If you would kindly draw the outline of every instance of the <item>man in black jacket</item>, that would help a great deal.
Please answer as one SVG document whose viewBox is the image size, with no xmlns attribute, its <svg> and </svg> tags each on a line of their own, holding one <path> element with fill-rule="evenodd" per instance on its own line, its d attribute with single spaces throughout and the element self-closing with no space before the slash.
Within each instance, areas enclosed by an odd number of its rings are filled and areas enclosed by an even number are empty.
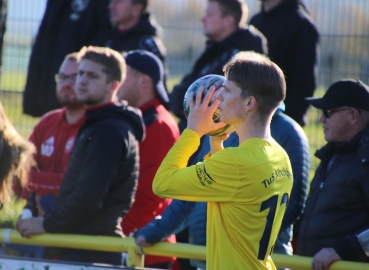
<svg viewBox="0 0 369 270">
<path fill-rule="evenodd" d="M 247 18 L 247 4 L 240 0 L 208 0 L 205 14 L 201 20 L 203 24 L 203 33 L 208 38 L 205 50 L 197 60 L 191 72 L 184 77 L 180 83 L 174 87 L 170 99 L 172 112 L 180 119 L 179 127 L 181 131 L 188 125 L 183 110 L 183 100 L 185 93 L 190 85 L 197 79 L 208 74 L 214 74 L 223 75 L 223 67 L 231 58 L 235 54 L 240 51 L 253 51 L 267 55 L 267 44 L 264 36 L 252 26 L 244 26 Z"/>
<path fill-rule="evenodd" d="M 82 49 L 81 54 L 83 54 L 78 70 L 76 85 L 76 97 L 86 106 L 86 119 L 79 131 L 69 164 L 56 199 L 54 210 L 43 218 L 32 218 L 19 221 L 17 227 L 21 235 L 25 237 L 41 232 L 115 236 L 123 236 L 119 230 L 121 218 L 127 213 L 131 205 L 138 176 L 138 142 L 144 138 L 144 124 L 140 111 L 125 104 L 114 104 L 112 100 L 124 76 L 125 64 L 123 57 L 117 52 L 108 48 L 89 47 Z M 60 260 L 71 261 L 121 264 L 121 253 L 69 249 L 71 250 L 64 250 L 58 254 Z"/>
<path fill-rule="evenodd" d="M 299 255 L 314 257 L 312 263 L 312 268 L 317 270 L 328 269 L 331 263 L 338 260 L 343 260 L 363 262 L 369 262 L 369 238 L 360 237 L 369 233 L 369 110 L 369 86 L 358 80 L 346 79 L 332 84 L 322 98 L 311 98 L 307 99 L 309 103 L 318 109 L 322 109 L 323 113 L 319 120 L 323 125 L 325 138 L 328 143 L 314 154 L 322 160 L 312 181 L 309 195 L 299 231 L 297 253 Z M 367 255 L 363 253 L 366 248 Z"/>
<path fill-rule="evenodd" d="M 108 39 L 108 34 L 111 30 L 108 9 L 109 0 L 90 1 L 86 0 L 48 0 L 45 12 L 34 44 L 32 50 L 29 63 L 26 83 L 23 95 L 23 113 L 33 116 L 40 116 L 54 109 L 63 107 L 58 101 L 55 94 L 55 75 L 58 71 L 61 64 L 67 54 L 78 51 L 84 46 L 90 45 L 103 46 Z"/>
<path fill-rule="evenodd" d="M 112 0 L 109 5 L 110 17 L 110 21 L 114 27 L 111 38 L 106 44 L 106 46 L 121 52 L 126 52 L 137 49 L 146 50 L 153 53 L 165 64 L 166 49 L 160 38 L 161 32 L 162 30 L 160 26 L 147 10 L 148 4 L 148 0 Z"/>
<path fill-rule="evenodd" d="M 285 113 L 292 118 L 302 126 L 306 125 L 306 114 L 308 106 L 303 98 L 313 96 L 316 85 L 316 71 L 319 36 L 318 32 L 308 13 L 307 9 L 300 0 L 262 0 L 262 11 L 252 17 L 249 23 L 257 28 L 264 34 L 268 41 L 269 56 L 283 71 L 286 77 L 287 89 L 286 97 L 285 101 L 286 109 Z"/>
</svg>

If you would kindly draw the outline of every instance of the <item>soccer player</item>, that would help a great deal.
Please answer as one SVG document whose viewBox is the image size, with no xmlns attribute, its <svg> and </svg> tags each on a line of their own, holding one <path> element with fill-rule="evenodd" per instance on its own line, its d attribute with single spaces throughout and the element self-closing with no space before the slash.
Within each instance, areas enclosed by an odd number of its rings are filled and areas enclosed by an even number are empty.
<svg viewBox="0 0 369 270">
<path fill-rule="evenodd" d="M 286 89 L 284 75 L 280 68 L 266 57 L 253 52 L 239 52 L 223 67 L 226 79 L 222 90 L 217 94 L 217 100 L 209 106 L 210 100 L 215 88 L 212 88 L 201 102 L 202 88 L 191 103 L 187 126 L 178 141 L 170 151 L 159 168 L 153 183 L 153 192 L 159 196 L 191 201 L 208 201 L 207 222 L 207 269 L 276 269 L 270 257 L 282 220 L 288 202 L 293 180 L 291 166 L 288 156 L 281 146 L 275 142 L 270 133 L 270 124 L 272 116 L 285 96 Z M 214 137 L 210 140 L 211 153 L 204 162 L 186 168 L 188 160 L 198 147 L 202 136 L 225 125 L 233 125 L 240 141 L 240 146 L 223 149 L 222 142 L 228 135 Z M 221 112 L 221 122 L 217 123 L 213 122 L 212 117 L 218 106 Z"/>
</svg>

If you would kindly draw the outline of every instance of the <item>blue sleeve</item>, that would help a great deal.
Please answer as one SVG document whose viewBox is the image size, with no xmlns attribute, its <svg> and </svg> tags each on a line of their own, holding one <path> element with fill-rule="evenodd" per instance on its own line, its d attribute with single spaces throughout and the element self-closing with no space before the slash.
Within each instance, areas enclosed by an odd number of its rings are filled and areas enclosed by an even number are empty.
<svg viewBox="0 0 369 270">
<path fill-rule="evenodd" d="M 197 202 L 193 202 L 178 200 L 173 200 L 171 204 L 167 207 L 161 218 L 157 217 L 144 227 L 138 230 L 135 234 L 135 238 L 141 236 L 145 238 L 146 242 L 151 243 L 155 243 L 159 242 L 173 234 L 180 232 L 188 226 L 189 217 Z"/>
<path fill-rule="evenodd" d="M 294 180 L 289 202 L 281 227 L 280 232 L 284 231 L 289 227 L 302 215 L 307 196 L 307 191 L 309 179 L 310 163 L 310 151 L 307 138 L 301 127 L 293 120 L 278 110 L 273 117 L 271 124 L 271 132 L 273 137 L 284 149 L 287 153 L 290 159 L 292 167 Z"/>
</svg>

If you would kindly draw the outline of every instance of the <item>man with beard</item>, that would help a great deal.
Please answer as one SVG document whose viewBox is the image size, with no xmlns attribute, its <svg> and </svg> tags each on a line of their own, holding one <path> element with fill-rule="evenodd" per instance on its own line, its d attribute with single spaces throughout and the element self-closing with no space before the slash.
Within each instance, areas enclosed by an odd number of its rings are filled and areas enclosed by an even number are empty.
<svg viewBox="0 0 369 270">
<path fill-rule="evenodd" d="M 36 146 L 36 151 L 34 158 L 36 166 L 30 171 L 26 188 L 22 192 L 19 184 L 15 183 L 13 188 L 14 192 L 18 194 L 22 193 L 22 197 L 29 200 L 32 205 L 33 197 L 29 196 L 30 191 L 36 192 L 36 200 L 38 211 L 38 215 L 42 216 L 53 209 L 55 199 L 67 168 L 72 150 L 79 128 L 83 124 L 85 111 L 82 103 L 77 100 L 75 92 L 75 84 L 80 58 L 77 53 L 71 53 L 66 56 L 60 67 L 58 74 L 55 75 L 56 85 L 56 95 L 57 99 L 63 108 L 52 111 L 44 115 L 34 129 L 29 139 Z M 42 257 L 43 247 L 23 245 L 10 245 L 7 247 L 20 251 L 19 255 L 38 258 Z"/>
<path fill-rule="evenodd" d="M 37 152 L 35 159 L 37 167 L 32 170 L 30 174 L 27 186 L 29 190 L 34 190 L 38 196 L 41 196 L 41 202 L 42 206 L 39 210 L 40 215 L 51 210 L 55 196 L 58 194 L 59 188 L 67 168 L 72 150 L 78 130 L 83 123 L 85 110 L 83 104 L 77 100 L 75 92 L 75 84 L 79 63 L 78 53 L 73 53 L 66 56 L 62 64 L 58 73 L 55 77 L 56 83 L 56 96 L 63 108 L 52 111 L 43 116 L 32 132 L 29 140 L 36 146 Z M 23 197 L 27 197 L 29 195 L 24 193 Z"/>
</svg>

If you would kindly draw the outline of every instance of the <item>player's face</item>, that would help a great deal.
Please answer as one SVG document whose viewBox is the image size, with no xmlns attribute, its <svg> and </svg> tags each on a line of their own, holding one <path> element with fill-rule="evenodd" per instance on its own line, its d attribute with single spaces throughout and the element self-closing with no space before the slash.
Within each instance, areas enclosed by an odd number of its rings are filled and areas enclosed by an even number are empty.
<svg viewBox="0 0 369 270">
<path fill-rule="evenodd" d="M 126 66 L 126 75 L 125 79 L 123 83 L 120 87 L 117 94 L 118 100 L 126 100 L 130 106 L 137 107 L 140 97 L 139 85 L 140 75 L 134 68 L 133 70 L 130 66 Z"/>
<path fill-rule="evenodd" d="M 113 82 L 107 83 L 107 75 L 103 71 L 103 66 L 92 61 L 88 60 L 82 60 L 78 69 L 78 73 L 76 83 L 76 94 L 79 101 L 83 103 L 86 107 L 90 107 L 103 104 L 111 101 L 112 96 L 113 92 Z"/>
<path fill-rule="evenodd" d="M 203 32 L 205 36 L 212 40 L 216 40 L 223 35 L 224 30 L 226 26 L 224 25 L 226 24 L 225 17 L 222 16 L 221 10 L 219 4 L 216 2 L 208 2 L 205 12 L 204 16 L 200 19 L 203 25 Z"/>
<path fill-rule="evenodd" d="M 111 23 L 114 25 L 119 25 L 120 23 L 124 23 L 131 20 L 133 13 L 133 9 L 134 5 L 132 4 L 132 0 L 111 0 L 109 5 L 110 19 Z"/>
<path fill-rule="evenodd" d="M 350 127 L 349 121 L 350 119 L 350 115 L 354 109 L 344 108 L 339 108 L 336 110 L 332 110 L 328 118 L 323 115 L 318 119 L 323 125 L 325 140 L 328 142 L 343 142 L 348 141 L 352 138 L 348 134 L 348 127 Z"/>
<path fill-rule="evenodd" d="M 62 64 L 59 71 L 57 75 L 56 92 L 57 98 L 61 105 L 68 107 L 72 106 L 74 107 L 79 106 L 83 106 L 77 99 L 75 91 L 75 86 L 78 69 L 78 62 L 70 60 L 65 60 Z"/>
<path fill-rule="evenodd" d="M 220 120 L 224 123 L 229 124 L 236 126 L 243 121 L 244 117 L 245 105 L 247 103 L 241 96 L 241 89 L 232 82 L 226 79 L 224 83 L 222 88 L 217 92 L 217 98 L 221 101 L 218 107 L 221 114 Z"/>
</svg>

